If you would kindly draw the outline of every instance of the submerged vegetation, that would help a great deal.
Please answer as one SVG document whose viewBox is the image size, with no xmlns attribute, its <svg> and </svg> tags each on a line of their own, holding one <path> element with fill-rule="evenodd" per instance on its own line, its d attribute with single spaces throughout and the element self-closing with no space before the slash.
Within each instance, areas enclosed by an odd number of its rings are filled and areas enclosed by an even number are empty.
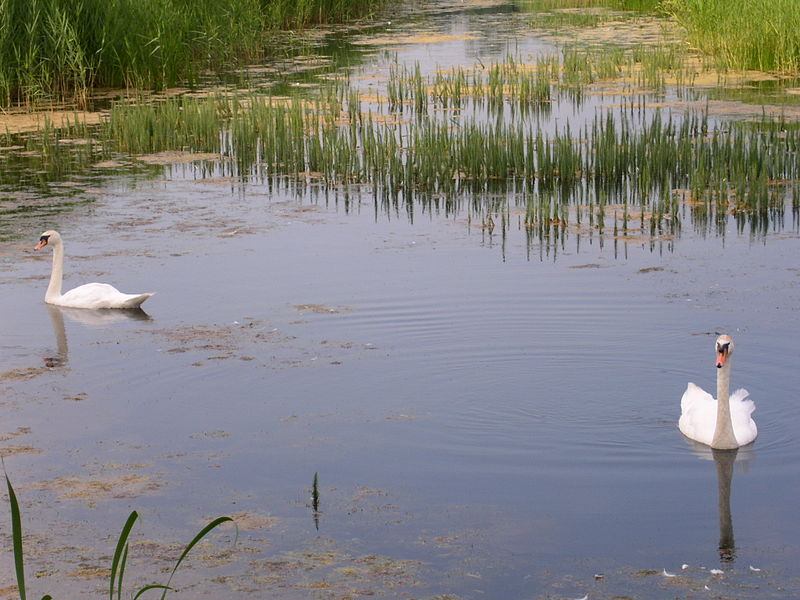
<svg viewBox="0 0 800 600">
<path fill-rule="evenodd" d="M 0 3 L 0 105 L 69 99 L 85 103 L 90 92 L 97 88 L 161 89 L 181 83 L 193 84 L 207 72 L 233 68 L 261 56 L 270 30 L 281 27 L 294 27 L 357 17 L 375 9 L 381 0 L 228 0 L 224 2 L 197 0 L 187 3 L 180 0 L 120 0 L 113 2 L 102 0 L 5 0 Z"/>
</svg>

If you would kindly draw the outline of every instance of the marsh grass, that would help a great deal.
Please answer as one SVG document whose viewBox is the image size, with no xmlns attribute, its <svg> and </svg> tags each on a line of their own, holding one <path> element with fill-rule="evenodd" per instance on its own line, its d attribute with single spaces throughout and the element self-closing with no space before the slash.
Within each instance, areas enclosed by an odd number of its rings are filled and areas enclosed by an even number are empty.
<svg viewBox="0 0 800 600">
<path fill-rule="evenodd" d="M 530 26 L 546 29 L 551 29 L 565 27 L 595 27 L 601 23 L 607 22 L 613 18 L 611 15 L 594 13 L 556 11 L 558 12 L 539 12 L 529 20 Z"/>
<path fill-rule="evenodd" d="M 342 22 L 371 16 L 383 4 L 374 0 L 261 0 L 265 23 L 269 28 L 282 29 L 289 29 L 333 22 Z"/>
<path fill-rule="evenodd" d="M 11 514 L 12 536 L 12 545 L 18 594 L 21 600 L 26 600 L 27 594 L 24 566 L 24 558 L 22 524 L 20 507 L 10 480 L 6 474 L 6 481 Z M 123 596 L 123 582 L 128 556 L 128 538 L 139 515 L 136 511 L 132 511 L 126 521 L 118 538 L 112 561 L 109 582 L 109 600 L 121 600 Z M 166 597 L 167 592 L 173 589 L 170 585 L 173 577 L 178 568 L 193 548 L 217 527 L 226 522 L 234 522 L 230 517 L 218 517 L 210 522 L 196 534 L 183 550 L 171 571 L 166 584 L 152 584 L 144 586 L 134 592 L 130 592 L 131 597 L 136 600 L 150 590 L 161 590 L 162 600 Z M 41 600 L 52 600 L 50 594 L 43 595 Z"/>
<path fill-rule="evenodd" d="M 425 79 L 418 69 L 397 69 L 390 79 L 387 104 L 367 104 L 343 81 L 314 100 L 274 99 L 253 94 L 242 98 L 175 98 L 158 105 L 117 105 L 107 125 L 108 143 L 132 153 L 184 150 L 219 153 L 235 160 L 240 176 L 290 182 L 297 189 L 310 185 L 340 186 L 365 185 L 389 199 L 452 198 L 465 194 L 521 194 L 526 200 L 526 226 L 557 225 L 563 231 L 571 218 L 562 205 L 595 205 L 589 219 L 604 228 L 606 199 L 620 198 L 625 205 L 612 220 L 620 232 L 629 232 L 635 205 L 641 231 L 656 233 L 675 231 L 677 210 L 672 198 L 685 199 L 694 214 L 769 216 L 782 208 L 788 183 L 799 179 L 800 132 L 780 121 L 764 119 L 756 123 L 712 124 L 704 112 L 673 116 L 670 112 L 621 109 L 598 114 L 592 122 L 574 131 L 569 124 L 554 130 L 523 108 L 521 77 L 534 83 L 545 72 L 549 83 L 531 96 L 530 103 L 549 102 L 551 71 L 547 68 L 527 70 L 512 61 L 470 72 L 459 70 Z M 461 112 L 443 117 L 429 106 L 459 104 Z"/>
<path fill-rule="evenodd" d="M 280 27 L 295 27 L 354 18 L 376 9 L 383 0 L 225 0 L 194 0 L 189 3 L 175 0 L 0 0 L 0 105 L 8 106 L 15 103 L 33 104 L 51 99 L 76 101 L 85 106 L 91 90 L 97 88 L 162 89 L 181 84 L 193 85 L 212 72 L 234 69 L 262 55 L 271 30 Z"/>
<path fill-rule="evenodd" d="M 788 71 L 796 73 L 800 71 L 800 13 L 796 0 L 744 0 L 733 4 L 726 0 L 705 0 L 701 2 L 689 0 L 665 0 L 664 7 L 686 30 L 691 44 L 713 57 L 720 69 L 754 69 L 768 71 Z"/>
<path fill-rule="evenodd" d="M 49 98 L 69 98 L 85 102 L 88 92 L 95 87 L 163 88 L 174 85 L 179 81 L 195 81 L 204 70 L 245 60 L 257 54 L 261 28 L 259 0 L 233 0 L 223 3 L 201 0 L 192 3 L 190 11 L 184 4 L 170 0 L 121 0 L 114 2 L 99 0 L 34 0 L 26 1 L 4 0 L 0 5 L 0 100 L 6 105 L 16 102 L 30 103 Z"/>
<path fill-rule="evenodd" d="M 776 218 L 798 179 L 799 129 L 782 120 L 763 119 L 755 122 L 711 122 L 705 113 L 647 109 L 645 102 L 633 101 L 599 112 L 588 124 L 556 124 L 549 118 L 552 107 L 564 93 L 580 106 L 580 95 L 592 82 L 609 77 L 615 82 L 639 72 L 639 85 L 665 86 L 666 73 L 682 69 L 683 57 L 667 49 L 609 52 L 598 58 L 578 48 L 565 48 L 560 56 L 542 56 L 528 64 L 511 55 L 498 63 L 455 68 L 423 75 L 419 66 L 391 66 L 385 94 L 365 96 L 344 77 L 303 96 L 272 97 L 257 93 L 223 93 L 206 97 L 174 97 L 155 103 L 150 100 L 115 102 L 98 136 L 78 122 L 63 131 L 47 126 L 38 134 L 37 147 L 56 169 L 73 152 L 109 158 L 121 153 L 136 155 L 170 151 L 216 153 L 230 171 L 246 181 L 262 181 L 300 193 L 309 189 L 341 190 L 346 196 L 356 189 L 369 189 L 378 206 L 412 209 L 414 202 L 451 211 L 467 197 L 476 222 L 501 223 L 487 217 L 487 198 L 501 196 L 524 207 L 524 227 L 537 231 L 556 225 L 561 233 L 579 226 L 629 235 L 636 220 L 640 233 L 652 236 L 673 235 L 680 226 L 677 203 L 684 203 L 697 223 L 716 223 L 732 214 L 738 219 L 765 222 Z M 94 139 L 74 150 L 62 142 L 62 135 Z M 624 205 L 620 211 L 605 211 L 612 204 Z"/>
<path fill-rule="evenodd" d="M 518 0 L 518 4 L 529 10 L 545 10 L 575 8 L 595 8 L 600 7 L 634 11 L 651 12 L 657 10 L 660 4 L 661 0 Z"/>
</svg>

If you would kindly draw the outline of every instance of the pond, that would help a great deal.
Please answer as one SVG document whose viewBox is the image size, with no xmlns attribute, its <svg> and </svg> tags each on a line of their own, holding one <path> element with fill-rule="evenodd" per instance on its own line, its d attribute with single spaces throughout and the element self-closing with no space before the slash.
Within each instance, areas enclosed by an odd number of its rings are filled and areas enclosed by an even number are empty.
<svg viewBox="0 0 800 600">
<path fill-rule="evenodd" d="M 105 594 L 115 539 L 131 509 L 142 515 L 131 542 L 125 588 L 165 582 L 182 546 L 214 516 L 231 515 L 239 526 L 215 532 L 191 553 L 172 581 L 179 597 L 250 598 L 787 598 L 800 594 L 796 560 L 800 535 L 794 499 L 800 494 L 796 346 L 800 333 L 800 220 L 790 192 L 760 220 L 731 210 L 708 220 L 682 199 L 672 232 L 651 236 L 621 229 L 598 228 L 554 228 L 549 235 L 531 235 L 524 204 L 491 188 L 440 203 L 413 197 L 385 204 L 370 186 L 274 185 L 272 178 L 239 178 L 225 163 L 177 155 L 123 169 L 93 168 L 39 185 L 4 183 L 0 360 L 1 450 L 22 510 L 29 593 L 69 597 Z M 323 43 L 331 58 L 315 76 L 346 68 L 352 83 L 366 91 L 380 89 L 397 64 L 433 75 L 438 69 L 557 52 L 564 38 L 590 35 L 530 27 L 531 15 L 505 3 L 433 4 L 377 28 L 331 34 Z M 735 338 L 732 385 L 748 389 L 757 406 L 758 440 L 735 453 L 715 453 L 688 440 L 677 429 L 681 396 L 690 380 L 714 392 L 714 339 L 719 332 Z M 32 251 L 41 231 L 56 227 L 66 240 L 66 287 L 105 280 L 128 292 L 156 292 L 140 312 L 63 309 L 43 304 L 51 260 L 48 250 Z M 624 103 L 631 92 L 605 87 L 579 99 L 562 93 L 536 118 L 553 130 L 566 120 L 577 130 L 596 115 Z M 713 89 L 667 85 L 661 90 L 640 91 L 635 102 L 710 105 L 714 123 L 761 114 L 763 106 L 738 99 L 703 100 Z M 2 597 L 15 598 L 8 511 L 2 512 L 0 582 Z M 646 38 L 659 30 L 641 20 L 613 22 Z M 796 105 L 772 86 L 768 93 L 790 121 Z"/>
</svg>

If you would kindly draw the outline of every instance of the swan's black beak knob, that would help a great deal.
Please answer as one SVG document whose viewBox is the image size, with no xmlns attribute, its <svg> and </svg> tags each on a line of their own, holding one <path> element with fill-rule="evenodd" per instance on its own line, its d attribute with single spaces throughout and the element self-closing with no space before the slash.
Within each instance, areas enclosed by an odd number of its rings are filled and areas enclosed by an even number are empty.
<svg viewBox="0 0 800 600">
<path fill-rule="evenodd" d="M 717 350 L 717 354 L 716 367 L 719 368 L 723 367 L 728 357 L 729 351 L 729 345 L 725 344 L 718 346 Z"/>
</svg>

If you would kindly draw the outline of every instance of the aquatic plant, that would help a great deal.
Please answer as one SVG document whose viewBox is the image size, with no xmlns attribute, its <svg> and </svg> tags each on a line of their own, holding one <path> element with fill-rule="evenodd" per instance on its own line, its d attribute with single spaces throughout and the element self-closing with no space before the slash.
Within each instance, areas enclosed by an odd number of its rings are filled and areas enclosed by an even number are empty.
<svg viewBox="0 0 800 600">
<path fill-rule="evenodd" d="M 314 473 L 312 488 L 312 495 L 311 497 L 312 503 L 311 507 L 316 530 L 319 530 L 320 510 L 320 496 L 319 489 L 318 472 Z"/>
<path fill-rule="evenodd" d="M 266 38 L 272 28 L 301 26 L 363 16 L 378 7 L 383 0 L 234 0 L 195 0 L 189 4 L 175 0 L 83 0 L 76 2 L 69 0 L 0 1 L 0 105 L 8 106 L 15 102 L 30 103 L 52 99 L 71 99 L 85 105 L 90 90 L 99 87 L 138 89 L 161 89 L 181 83 L 192 85 L 208 71 L 230 70 L 263 54 Z"/>
<path fill-rule="evenodd" d="M 542 123 L 532 106 L 548 105 L 552 87 L 550 62 L 542 61 L 531 68 L 510 60 L 471 71 L 460 69 L 424 78 L 418 69 L 393 67 L 387 88 L 388 105 L 364 103 L 347 82 L 339 82 L 313 100 L 271 98 L 254 94 L 242 97 L 174 98 L 157 105 L 119 104 L 112 109 L 105 143 L 133 153 L 178 150 L 216 152 L 234 159 L 242 178 L 265 177 L 299 187 L 321 182 L 328 186 L 365 184 L 389 198 L 448 197 L 463 193 L 512 192 L 546 194 L 558 203 L 597 204 L 600 194 L 639 204 L 641 228 L 646 230 L 645 211 L 653 232 L 675 227 L 670 197 L 675 194 L 690 201 L 694 212 L 703 204 L 720 216 L 729 211 L 750 214 L 773 210 L 781 204 L 788 188 L 779 182 L 794 181 L 799 177 L 796 155 L 800 134 L 780 121 L 765 119 L 756 124 L 737 122 L 715 125 L 703 112 L 677 116 L 665 111 L 649 111 L 635 105 L 601 113 L 577 131 Z M 456 104 L 462 109 L 445 117 L 428 107 Z M 577 54 L 565 54 L 577 64 L 576 73 L 586 61 Z M 620 211 L 621 228 L 627 231 L 629 210 Z"/>
<path fill-rule="evenodd" d="M 265 23 L 272 28 L 283 28 L 287 29 L 334 22 L 341 22 L 370 16 L 383 4 L 383 0 L 261 0 Z"/>
<path fill-rule="evenodd" d="M 5 475 L 11 513 L 12 535 L 13 552 L 17 585 L 20 600 L 26 600 L 27 594 L 25 581 L 23 539 L 21 520 L 21 513 L 16 495 L 9 478 Z M 136 511 L 132 511 L 129 516 L 118 538 L 112 561 L 109 584 L 109 600 L 122 600 L 123 580 L 128 557 L 128 539 L 131 531 L 139 515 Z M 141 587 L 131 596 L 135 600 L 150 590 L 162 590 L 162 600 L 166 597 L 167 592 L 173 589 L 170 584 L 176 571 L 191 550 L 213 530 L 223 523 L 234 520 L 229 517 L 218 517 L 210 522 L 198 532 L 186 546 L 179 557 L 171 571 L 166 584 L 152 584 Z M 41 600 L 52 600 L 50 594 L 43 595 Z"/>
<path fill-rule="evenodd" d="M 605 7 L 620 10 L 625 10 L 645 12 L 652 12 L 657 10 L 661 4 L 661 0 L 517 0 L 517 3 L 529 10 L 539 10 L 573 8 L 582 8 Z"/>
<path fill-rule="evenodd" d="M 774 0 L 767 2 L 760 0 L 742 0 L 735 3 L 735 9 L 728 0 L 665 0 L 662 7 L 686 29 L 689 41 L 695 47 L 712 56 L 719 67 L 729 69 L 754 69 L 768 71 L 800 71 L 800 13 L 796 0 Z"/>
</svg>

